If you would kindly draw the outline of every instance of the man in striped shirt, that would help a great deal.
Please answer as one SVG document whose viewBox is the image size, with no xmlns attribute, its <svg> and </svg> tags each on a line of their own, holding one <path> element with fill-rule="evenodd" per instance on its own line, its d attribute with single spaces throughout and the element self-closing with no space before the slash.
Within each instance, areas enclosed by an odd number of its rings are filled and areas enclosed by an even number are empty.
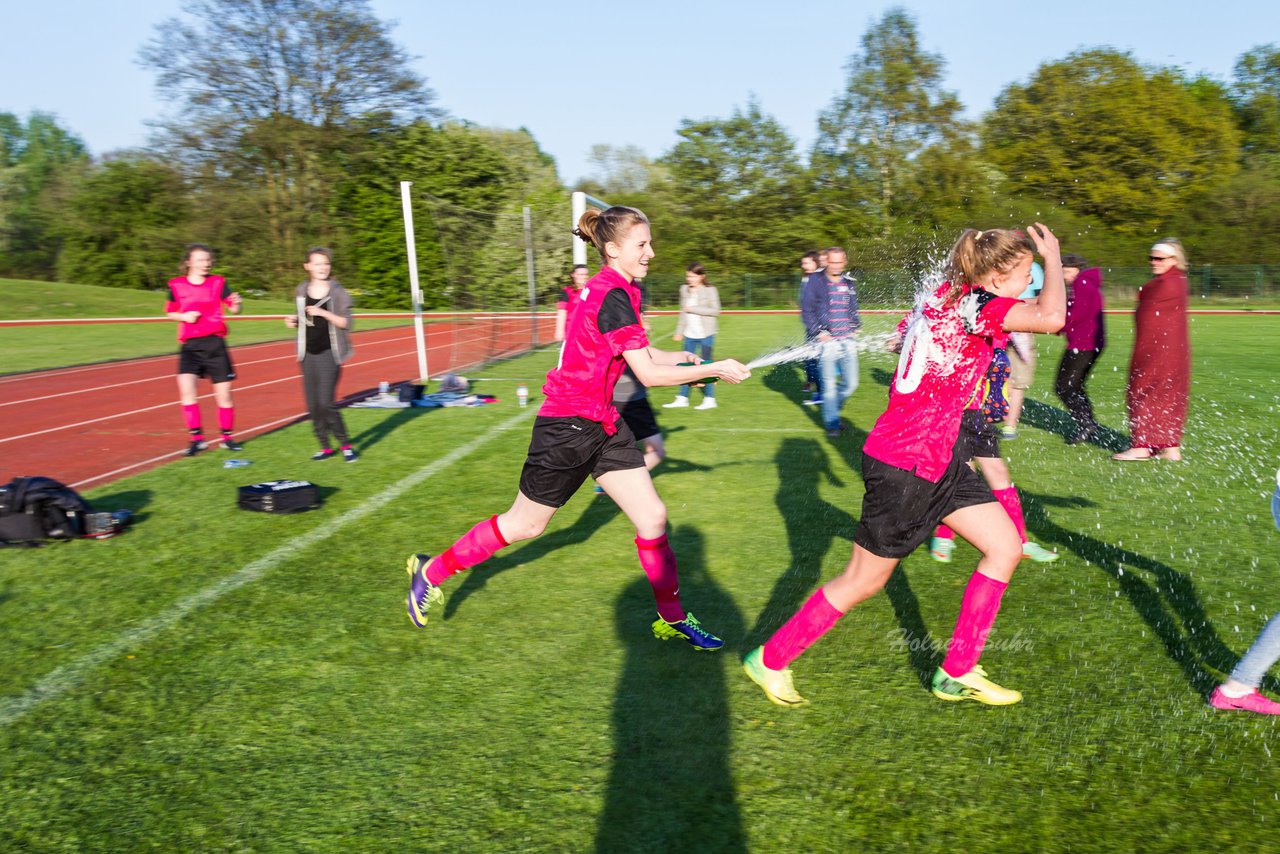
<svg viewBox="0 0 1280 854">
<path fill-rule="evenodd" d="M 858 363 L 855 336 L 861 327 L 855 278 L 843 271 L 848 260 L 844 249 L 837 246 L 826 250 L 827 261 L 825 269 L 811 274 L 805 282 L 802 299 L 801 312 L 808 339 L 819 342 L 821 348 L 819 360 L 822 396 L 822 416 L 828 437 L 837 438 L 844 429 L 838 413 L 844 403 L 856 390 L 858 383 Z M 841 375 L 838 389 L 836 378 L 837 369 Z"/>
</svg>

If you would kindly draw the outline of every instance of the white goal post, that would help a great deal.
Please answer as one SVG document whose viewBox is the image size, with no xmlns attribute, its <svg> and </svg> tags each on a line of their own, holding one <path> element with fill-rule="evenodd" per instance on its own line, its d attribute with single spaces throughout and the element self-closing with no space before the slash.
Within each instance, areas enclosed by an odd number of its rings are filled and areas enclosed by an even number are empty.
<svg viewBox="0 0 1280 854">
<path fill-rule="evenodd" d="M 603 211 L 611 206 L 610 204 L 580 191 L 574 191 L 571 196 L 571 213 L 572 217 L 571 228 L 576 228 L 581 217 L 589 205 L 596 207 Z M 574 266 L 587 264 L 587 243 L 574 235 L 573 240 L 573 262 Z"/>
</svg>

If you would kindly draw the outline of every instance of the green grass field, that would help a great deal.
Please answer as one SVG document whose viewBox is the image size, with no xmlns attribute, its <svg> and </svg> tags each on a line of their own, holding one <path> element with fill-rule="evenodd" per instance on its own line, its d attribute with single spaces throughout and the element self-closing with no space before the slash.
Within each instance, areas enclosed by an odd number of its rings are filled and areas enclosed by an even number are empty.
<svg viewBox="0 0 1280 854">
<path fill-rule="evenodd" d="M 922 686 L 938 663 L 977 553 L 963 545 L 948 567 L 917 551 L 881 594 L 853 611 L 794 665 L 797 685 L 814 706 L 794 711 L 772 706 L 740 670 L 740 660 L 846 561 L 860 506 L 859 446 L 884 402 L 891 357 L 864 356 L 861 387 L 844 412 L 856 429 L 830 442 L 801 398 L 798 368 L 763 369 L 745 385 L 721 388 L 717 411 L 658 410 L 671 454 L 655 480 L 667 504 L 686 605 L 729 643 L 720 655 L 651 638 L 652 603 L 625 518 L 586 485 L 538 540 L 516 545 L 446 584 L 447 603 L 421 632 L 404 615 L 406 553 L 437 550 L 512 501 L 535 407 L 347 412 L 362 458 L 358 464 L 312 463 L 308 424 L 249 442 L 250 469 L 226 470 L 213 452 L 89 492 L 98 507 L 134 509 L 137 523 L 124 537 L 2 552 L 0 574 L 0 851 L 867 851 L 876 850 L 1145 851 L 1264 850 L 1274 847 L 1280 792 L 1277 719 L 1211 711 L 1203 700 L 1280 604 L 1280 540 L 1266 506 L 1280 454 L 1277 408 L 1280 317 L 1194 318 L 1195 378 L 1184 464 L 1112 463 L 1104 446 L 1065 446 L 1066 417 L 1050 391 L 1060 345 L 1045 338 L 1021 438 L 1005 445 L 1034 539 L 1063 553 L 1055 565 L 1023 564 L 1007 595 L 983 664 L 1027 699 L 1008 709 L 937 702 Z M 235 510 L 236 485 L 284 477 L 306 477 L 325 487 L 325 508 L 291 518 Z M 1120 431 L 1131 321 L 1118 317 L 1090 387 L 1102 422 Z M 746 360 L 796 338 L 794 317 L 734 317 L 724 323 L 717 351 Z M 555 360 L 546 351 L 484 369 L 480 386 L 510 401 L 516 380 L 538 378 Z M 1280 691 L 1275 670 L 1263 689 Z"/>
</svg>

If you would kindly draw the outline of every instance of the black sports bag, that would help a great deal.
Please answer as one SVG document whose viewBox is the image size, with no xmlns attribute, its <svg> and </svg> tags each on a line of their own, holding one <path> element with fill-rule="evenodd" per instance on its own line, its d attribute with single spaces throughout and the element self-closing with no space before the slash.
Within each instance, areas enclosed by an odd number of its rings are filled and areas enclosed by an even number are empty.
<svg viewBox="0 0 1280 854">
<path fill-rule="evenodd" d="M 279 514 L 297 513 L 320 507 L 322 503 L 317 486 L 309 481 L 291 480 L 276 480 L 238 487 L 238 507 L 244 509 Z"/>
</svg>

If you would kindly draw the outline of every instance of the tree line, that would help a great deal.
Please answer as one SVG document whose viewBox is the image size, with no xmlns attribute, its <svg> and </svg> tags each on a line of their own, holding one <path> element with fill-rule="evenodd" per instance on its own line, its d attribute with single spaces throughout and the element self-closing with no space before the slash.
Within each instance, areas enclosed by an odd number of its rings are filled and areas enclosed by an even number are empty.
<svg viewBox="0 0 1280 854">
<path fill-rule="evenodd" d="M 523 208 L 530 207 L 539 281 L 545 294 L 565 279 L 569 263 L 567 191 L 554 164 L 527 129 L 486 128 L 440 114 L 433 94 L 365 0 L 187 0 L 184 17 L 160 24 L 140 52 L 163 98 L 174 105 L 148 148 L 96 157 L 51 115 L 0 113 L 0 276 L 155 289 L 173 274 L 182 245 L 198 240 L 219 249 L 218 268 L 241 289 L 286 294 L 297 281 L 300 258 L 312 244 L 333 247 L 343 281 L 359 290 L 364 308 L 407 308 L 407 268 L 398 181 L 412 179 L 419 267 L 428 308 L 500 308 L 525 302 Z M 1026 81 L 1008 84 L 987 114 L 970 122 L 956 94 L 944 88 L 946 59 L 922 48 L 913 16 L 897 7 L 872 24 L 847 62 L 845 84 L 816 118 L 818 137 L 807 153 L 754 98 L 727 117 L 681 121 L 675 146 L 652 160 L 634 146 L 602 144 L 592 148 L 593 176 L 576 189 L 644 209 L 657 224 L 661 250 L 653 274 L 675 278 L 694 259 L 716 274 L 790 275 L 805 249 L 840 244 L 857 267 L 918 272 L 934 263 L 960 227 L 1050 222 L 1069 249 L 1106 263 L 1135 264 L 1156 236 L 1177 234 L 1199 262 L 1269 264 L 1280 262 L 1280 46 L 1262 44 L 1243 53 L 1226 81 L 1145 64 L 1112 48 L 1085 48 L 1042 64 Z"/>
</svg>

